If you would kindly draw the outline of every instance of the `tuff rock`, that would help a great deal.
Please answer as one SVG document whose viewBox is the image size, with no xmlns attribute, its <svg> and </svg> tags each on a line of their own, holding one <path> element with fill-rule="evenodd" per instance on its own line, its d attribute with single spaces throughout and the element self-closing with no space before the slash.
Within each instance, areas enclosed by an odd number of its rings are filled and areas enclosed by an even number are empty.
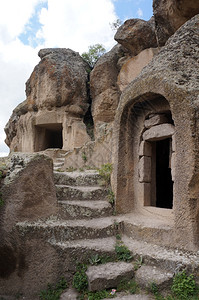
<svg viewBox="0 0 199 300">
<path fill-rule="evenodd" d="M 174 34 L 177 29 L 194 16 L 199 13 L 199 2 L 194 0 L 180 0 L 182 1 L 174 0 L 153 0 L 153 9 L 155 21 L 155 29 L 159 46 L 163 46 L 170 36 Z"/>
<path fill-rule="evenodd" d="M 157 42 L 155 33 L 155 29 L 154 18 L 152 17 L 149 21 L 145 21 L 140 19 L 130 19 L 124 22 L 124 23 L 118 30 L 115 35 L 115 40 L 128 50 L 132 56 L 138 55 L 142 50 L 149 48 L 153 48 L 157 47 Z"/>
</svg>

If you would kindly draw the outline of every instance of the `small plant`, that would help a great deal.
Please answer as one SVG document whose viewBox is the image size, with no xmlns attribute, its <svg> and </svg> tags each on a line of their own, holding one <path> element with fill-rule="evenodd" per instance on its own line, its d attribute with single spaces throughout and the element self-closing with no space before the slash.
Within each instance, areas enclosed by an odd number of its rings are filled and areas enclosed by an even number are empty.
<svg viewBox="0 0 199 300">
<path fill-rule="evenodd" d="M 133 257 L 132 256 L 129 249 L 128 248 L 128 247 L 121 243 L 119 243 L 117 242 L 115 246 L 115 250 L 117 257 L 118 260 L 127 262 L 131 261 Z"/>
<path fill-rule="evenodd" d="M 65 278 L 61 278 L 60 280 L 54 288 L 51 284 L 48 284 L 47 289 L 48 290 L 41 291 L 39 297 L 43 300 L 59 300 L 62 293 L 67 287 L 67 284 Z"/>
<path fill-rule="evenodd" d="M 108 186 L 110 185 L 111 180 L 111 176 L 112 170 L 113 168 L 111 163 L 109 163 L 102 165 L 102 166 L 99 170 L 98 168 L 99 174 L 102 177 L 103 181 L 103 185 Z"/>
<path fill-rule="evenodd" d="M 87 162 L 87 157 L 85 152 L 82 152 L 82 158 L 85 163 Z"/>
<path fill-rule="evenodd" d="M 180 299 L 191 299 L 191 296 L 194 296 L 196 293 L 197 292 L 196 287 L 196 283 L 192 274 L 188 276 L 184 270 L 176 275 L 173 280 L 173 283 L 171 289 L 174 295 L 176 296 Z"/>
<path fill-rule="evenodd" d="M 66 172 L 73 172 L 77 170 L 78 169 L 71 166 L 67 168 L 66 167 Z"/>
<path fill-rule="evenodd" d="M 89 263 L 92 265 L 97 265 L 101 263 L 101 259 L 97 253 L 96 255 L 94 255 L 90 258 L 89 259 Z"/>
<path fill-rule="evenodd" d="M 150 291 L 155 295 L 159 295 L 159 290 L 157 284 L 154 282 L 152 282 L 149 287 Z"/>
<path fill-rule="evenodd" d="M 77 271 L 74 276 L 73 279 L 73 287 L 79 292 L 83 292 L 87 290 L 88 284 L 88 280 L 86 274 L 87 266 L 83 264 L 80 264 L 77 269 Z"/>
<path fill-rule="evenodd" d="M 134 264 L 134 270 L 136 271 L 140 268 L 143 263 L 143 257 L 141 256 L 137 259 L 136 260 Z"/>
<path fill-rule="evenodd" d="M 108 189 L 108 196 L 109 202 L 112 206 L 113 207 L 114 207 L 115 201 L 115 197 L 113 191 L 110 189 Z"/>
<path fill-rule="evenodd" d="M 116 234 L 116 240 L 121 240 L 121 235 L 120 234 Z"/>
<path fill-rule="evenodd" d="M 105 264 L 106 263 L 114 261 L 113 260 L 113 258 L 109 256 L 105 255 L 100 257 L 101 264 Z"/>
</svg>

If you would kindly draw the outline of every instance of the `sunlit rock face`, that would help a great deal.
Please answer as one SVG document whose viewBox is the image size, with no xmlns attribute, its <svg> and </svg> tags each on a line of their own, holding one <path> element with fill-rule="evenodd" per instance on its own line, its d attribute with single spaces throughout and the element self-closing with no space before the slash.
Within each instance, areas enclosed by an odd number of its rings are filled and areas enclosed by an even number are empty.
<svg viewBox="0 0 199 300">
<path fill-rule="evenodd" d="M 115 35 L 115 40 L 128 50 L 130 55 L 133 56 L 137 55 L 143 50 L 149 48 L 153 48 L 157 47 L 157 42 L 155 32 L 155 27 L 154 18 L 152 17 L 149 21 L 145 21 L 140 19 L 130 19 L 124 22 L 124 24 L 120 27 Z"/>
<path fill-rule="evenodd" d="M 26 93 L 27 99 L 16 107 L 5 129 L 7 135 L 6 142 L 12 151 L 32 152 L 44 150 L 48 148 L 61 148 L 68 150 L 78 147 L 90 140 L 83 122 L 83 118 L 89 107 L 89 100 L 87 88 L 88 80 L 88 74 L 90 70 L 88 64 L 83 60 L 79 54 L 69 49 L 43 49 L 39 51 L 40 63 L 36 66 L 26 84 Z"/>
</svg>

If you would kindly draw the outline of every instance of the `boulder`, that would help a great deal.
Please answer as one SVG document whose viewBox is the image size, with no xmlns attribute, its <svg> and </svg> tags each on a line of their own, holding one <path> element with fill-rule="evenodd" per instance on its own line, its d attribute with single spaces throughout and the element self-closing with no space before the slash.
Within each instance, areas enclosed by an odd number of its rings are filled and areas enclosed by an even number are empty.
<svg viewBox="0 0 199 300">
<path fill-rule="evenodd" d="M 124 55 L 121 45 L 116 45 L 114 48 L 101 57 L 100 57 L 91 73 L 90 78 L 90 87 L 92 102 L 92 115 L 94 120 L 95 126 L 98 121 L 106 122 L 108 123 L 113 121 L 115 113 L 119 100 L 120 94 L 117 84 L 117 77 L 120 69 L 117 64 L 119 59 Z"/>
<path fill-rule="evenodd" d="M 63 48 L 55 49 L 41 49 L 38 54 L 41 59 L 40 63 L 35 68 L 26 84 L 26 95 L 29 109 L 36 109 L 58 107 L 74 104 L 78 105 L 86 111 L 88 107 L 87 88 L 88 73 L 90 69 L 88 65 L 81 57 L 78 53 L 71 50 Z"/>
<path fill-rule="evenodd" d="M 180 0 L 182 1 L 174 0 L 153 0 L 153 9 L 155 21 L 155 28 L 159 46 L 163 46 L 170 36 L 174 34 L 177 29 L 194 16 L 199 13 L 199 2 L 194 0 Z"/>
<path fill-rule="evenodd" d="M 152 17 L 149 21 L 145 21 L 140 19 L 130 19 L 124 22 L 125 23 L 121 26 L 119 28 L 115 35 L 115 40 L 128 50 L 132 56 L 138 55 L 142 50 L 149 48 L 153 48 L 157 47 L 157 42 L 155 33 L 155 29 L 154 18 Z"/>
</svg>

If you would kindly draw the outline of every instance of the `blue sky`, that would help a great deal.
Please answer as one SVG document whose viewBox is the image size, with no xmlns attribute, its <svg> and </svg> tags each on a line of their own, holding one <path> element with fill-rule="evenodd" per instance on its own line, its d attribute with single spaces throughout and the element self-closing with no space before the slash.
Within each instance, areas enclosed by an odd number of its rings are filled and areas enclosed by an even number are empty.
<svg viewBox="0 0 199 300">
<path fill-rule="evenodd" d="M 14 108 L 25 99 L 25 83 L 29 77 L 34 67 L 39 61 L 38 52 L 41 48 L 56 47 L 60 47 L 69 48 L 80 53 L 87 51 L 89 46 L 98 43 L 103 44 L 107 51 L 115 45 L 114 36 L 115 32 L 111 28 L 111 24 L 119 18 L 122 22 L 130 18 L 140 18 L 148 21 L 152 15 L 152 0 L 53 0 L 0 0 L 0 157 L 9 151 L 4 142 L 5 135 L 3 130 Z"/>
<path fill-rule="evenodd" d="M 153 13 L 152 10 L 152 0 L 118 0 L 114 1 L 114 4 L 116 12 L 120 19 L 123 20 L 131 18 L 140 18 L 145 20 L 149 20 L 151 17 Z"/>
</svg>

